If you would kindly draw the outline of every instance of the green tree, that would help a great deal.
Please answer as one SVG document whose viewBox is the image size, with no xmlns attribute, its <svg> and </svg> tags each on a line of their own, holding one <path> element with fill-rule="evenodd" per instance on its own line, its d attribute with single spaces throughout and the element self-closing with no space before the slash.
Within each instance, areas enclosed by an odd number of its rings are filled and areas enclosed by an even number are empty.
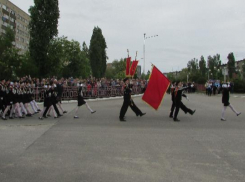
<svg viewBox="0 0 245 182">
<path fill-rule="evenodd" d="M 89 74 L 86 70 L 88 63 L 89 62 L 86 56 L 86 53 L 82 51 L 81 52 L 80 43 L 78 42 L 73 40 L 71 41 L 67 41 L 65 46 L 64 47 L 64 52 L 66 53 L 65 58 L 66 59 L 64 63 L 63 76 L 68 77 L 81 77 L 86 78 L 90 75 Z"/>
<path fill-rule="evenodd" d="M 220 77 L 221 69 L 221 63 L 220 56 L 221 55 L 217 54 L 215 55 L 212 57 L 213 56 L 208 56 L 208 70 L 209 78 L 214 79 L 218 79 L 219 75 Z"/>
<path fill-rule="evenodd" d="M 103 35 L 102 36 L 102 31 L 99 27 L 95 27 L 93 30 L 93 33 L 90 41 L 89 54 L 91 67 L 93 76 L 97 78 L 101 78 L 104 77 L 106 70 L 106 62 L 107 58 L 106 49 L 107 47 L 105 39 Z"/>
<path fill-rule="evenodd" d="M 82 47 L 82 53 L 83 51 L 86 57 L 85 62 L 84 60 L 85 75 L 88 75 L 86 77 L 90 76 L 91 74 L 90 58 L 89 55 L 89 49 L 84 41 Z"/>
<path fill-rule="evenodd" d="M 202 77 L 205 77 L 206 73 L 206 68 L 207 70 L 206 66 L 206 62 L 203 56 L 202 55 L 199 61 L 199 65 L 200 73 Z"/>
<path fill-rule="evenodd" d="M 10 27 L 6 27 L 5 31 L 6 32 L 1 35 L 0 36 L 0 57 L 4 52 L 4 51 L 8 49 L 13 48 L 13 46 L 12 42 L 16 41 L 15 40 L 15 36 L 14 32 Z"/>
<path fill-rule="evenodd" d="M 242 71 L 243 79 L 245 79 L 245 59 L 243 60 Z"/>
<path fill-rule="evenodd" d="M 7 27 L 2 35 L 0 35 L 0 78 L 11 79 L 12 79 L 16 78 L 16 74 L 20 68 L 21 62 L 20 55 L 18 54 L 19 50 L 14 47 L 12 43 L 15 39 L 14 31 L 11 28 Z"/>
<path fill-rule="evenodd" d="M 198 70 L 198 60 L 195 58 L 193 58 L 193 59 L 189 61 L 187 65 L 188 70 L 192 75 L 192 73 L 195 74 Z"/>
<path fill-rule="evenodd" d="M 27 52 L 26 52 L 22 55 L 20 55 L 20 65 L 18 70 L 16 70 L 16 75 L 19 77 L 23 77 L 27 75 L 31 75 L 31 77 L 36 77 L 38 76 L 37 73 L 38 68 L 36 66 L 32 59 L 30 59 L 30 55 L 28 50 Z"/>
<path fill-rule="evenodd" d="M 233 72 L 234 74 L 235 72 L 235 58 L 233 52 L 229 53 L 227 57 L 228 61 L 227 63 L 228 69 L 228 74 L 230 79 L 232 79 Z"/>
<path fill-rule="evenodd" d="M 48 60 L 48 54 L 49 46 L 51 41 L 58 33 L 58 28 L 57 30 L 59 14 L 58 0 L 34 0 L 34 6 L 33 6 L 29 9 L 30 17 L 31 19 L 29 23 L 30 37 L 30 42 L 29 46 L 30 54 L 31 59 L 33 59 L 38 68 L 38 75 L 41 76 L 48 76 L 50 73 L 50 60 Z"/>
</svg>

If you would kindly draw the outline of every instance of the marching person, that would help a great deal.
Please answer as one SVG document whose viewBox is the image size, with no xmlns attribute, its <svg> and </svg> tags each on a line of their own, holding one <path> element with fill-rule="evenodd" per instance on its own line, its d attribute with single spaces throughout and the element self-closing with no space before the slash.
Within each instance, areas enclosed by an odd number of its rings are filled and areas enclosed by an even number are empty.
<svg viewBox="0 0 245 182">
<path fill-rule="evenodd" d="M 174 98 L 175 102 L 175 109 L 174 116 L 173 120 L 176 122 L 177 122 L 181 121 L 177 118 L 179 112 L 179 108 L 180 108 L 186 113 L 184 114 L 189 113 L 192 115 L 194 114 L 196 110 L 192 110 L 188 108 L 183 104 L 181 100 L 182 100 L 182 96 L 187 98 L 188 100 L 188 97 L 184 94 L 183 93 L 184 90 L 188 88 L 189 87 L 183 87 L 183 86 L 182 82 L 176 82 L 176 87 L 174 92 L 175 96 Z"/>
<path fill-rule="evenodd" d="M 54 85 L 51 81 L 49 88 L 50 89 L 46 92 L 47 96 L 47 106 L 43 114 L 43 117 L 46 117 L 46 115 L 50 108 L 52 110 L 54 109 L 56 113 L 55 115 L 53 111 L 53 115 L 55 119 L 56 118 L 62 116 L 59 111 L 56 105 L 56 93 L 54 89 Z"/>
<path fill-rule="evenodd" d="M 63 85 L 60 79 L 58 82 L 55 78 L 54 82 L 55 86 L 56 93 L 57 91 L 56 103 L 58 107 L 59 107 L 63 114 L 67 113 L 68 112 L 64 110 L 61 105 L 62 103 L 62 97 L 63 89 Z"/>
<path fill-rule="evenodd" d="M 225 112 L 227 107 L 230 107 L 233 112 L 238 116 L 242 113 L 241 112 L 237 112 L 233 106 L 229 103 L 229 91 L 228 86 L 227 84 L 223 84 L 222 87 L 223 87 L 222 92 L 222 102 L 224 105 L 224 107 L 222 111 L 221 120 L 224 121 L 226 120 L 224 117 Z"/>
<path fill-rule="evenodd" d="M 0 86 L 0 115 L 1 113 L 1 116 L 4 111 L 4 100 L 6 93 L 4 83 L 5 85 L 5 79 L 1 79 Z"/>
<path fill-rule="evenodd" d="M 172 103 L 172 104 L 169 117 L 172 118 L 173 118 L 173 115 L 175 107 L 175 101 L 174 100 L 175 96 L 175 92 L 173 91 L 175 91 L 176 83 L 174 83 L 176 82 L 172 83 L 170 90 L 171 97 Z"/>
<path fill-rule="evenodd" d="M 135 112 L 136 116 L 142 116 L 146 114 L 147 113 L 142 113 L 142 111 L 136 106 L 131 97 L 132 87 L 129 83 L 129 79 L 127 78 L 126 78 L 123 80 L 125 85 L 124 88 L 124 101 L 120 111 L 120 115 L 119 117 L 120 121 L 124 122 L 126 121 L 125 119 L 125 115 L 127 111 L 128 107 L 129 105 L 131 109 Z"/>
<path fill-rule="evenodd" d="M 42 120 L 43 118 L 47 118 L 46 114 L 48 109 L 51 109 L 53 114 L 54 118 L 57 118 L 57 116 L 51 103 L 51 94 L 49 88 L 49 86 L 48 85 L 44 85 L 44 103 L 43 110 L 41 111 L 39 119 Z"/>
<path fill-rule="evenodd" d="M 11 107 L 13 103 L 14 96 L 12 90 L 13 90 L 13 86 L 12 83 L 9 83 L 9 85 L 6 89 L 6 94 L 5 101 L 6 107 L 3 114 L 2 113 L 2 118 L 3 120 L 7 120 L 5 116 L 7 113 L 7 112 L 11 110 Z"/>
<path fill-rule="evenodd" d="M 96 111 L 91 109 L 89 105 L 88 105 L 84 99 L 82 89 L 83 84 L 80 83 L 79 85 L 78 92 L 78 103 L 77 107 L 75 111 L 75 115 L 74 117 L 75 119 L 79 118 L 77 115 L 78 110 L 80 107 L 81 106 L 85 104 L 87 108 L 91 113 L 92 114 L 96 112 Z"/>
</svg>

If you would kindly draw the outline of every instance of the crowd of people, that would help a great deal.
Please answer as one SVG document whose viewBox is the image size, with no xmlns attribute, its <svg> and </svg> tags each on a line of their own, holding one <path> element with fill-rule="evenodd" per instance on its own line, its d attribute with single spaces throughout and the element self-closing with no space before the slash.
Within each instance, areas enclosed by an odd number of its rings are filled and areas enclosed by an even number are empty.
<svg viewBox="0 0 245 182">
<path fill-rule="evenodd" d="M 210 80 L 205 83 L 206 95 L 210 96 L 213 95 L 219 94 L 223 92 L 222 91 L 223 87 L 221 86 L 225 83 L 220 83 L 220 81 L 216 81 Z M 229 82 L 229 81 L 225 84 L 227 84 L 229 89 L 231 93 L 233 93 L 234 87 L 234 86 L 233 82 Z"/>
</svg>

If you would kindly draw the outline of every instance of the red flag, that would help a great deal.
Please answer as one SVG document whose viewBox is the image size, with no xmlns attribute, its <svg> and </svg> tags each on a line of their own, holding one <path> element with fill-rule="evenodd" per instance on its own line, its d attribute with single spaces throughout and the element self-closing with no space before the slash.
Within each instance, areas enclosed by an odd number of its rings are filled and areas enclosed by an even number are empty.
<svg viewBox="0 0 245 182">
<path fill-rule="evenodd" d="M 130 70 L 130 75 L 133 77 L 135 73 L 137 67 L 138 61 L 136 60 L 135 59 L 132 63 Z"/>
<path fill-rule="evenodd" d="M 125 72 L 126 76 L 126 77 L 130 76 L 130 69 L 131 57 L 128 57 L 126 60 L 126 74 Z"/>
<path fill-rule="evenodd" d="M 164 74 L 159 71 L 154 65 L 152 71 L 152 72 L 146 89 L 144 95 L 143 94 L 142 100 L 149 104 L 152 107 L 156 110 L 158 109 L 167 90 L 170 84 L 170 81 L 166 78 Z"/>
</svg>

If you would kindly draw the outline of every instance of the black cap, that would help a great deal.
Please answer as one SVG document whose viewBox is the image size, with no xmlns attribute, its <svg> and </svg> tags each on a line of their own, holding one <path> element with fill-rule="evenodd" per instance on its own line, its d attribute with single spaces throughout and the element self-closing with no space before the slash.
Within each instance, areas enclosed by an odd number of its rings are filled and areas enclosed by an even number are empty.
<svg viewBox="0 0 245 182">
<path fill-rule="evenodd" d="M 128 78 L 126 78 L 122 80 L 124 81 L 122 82 L 126 82 L 128 79 Z"/>
</svg>

